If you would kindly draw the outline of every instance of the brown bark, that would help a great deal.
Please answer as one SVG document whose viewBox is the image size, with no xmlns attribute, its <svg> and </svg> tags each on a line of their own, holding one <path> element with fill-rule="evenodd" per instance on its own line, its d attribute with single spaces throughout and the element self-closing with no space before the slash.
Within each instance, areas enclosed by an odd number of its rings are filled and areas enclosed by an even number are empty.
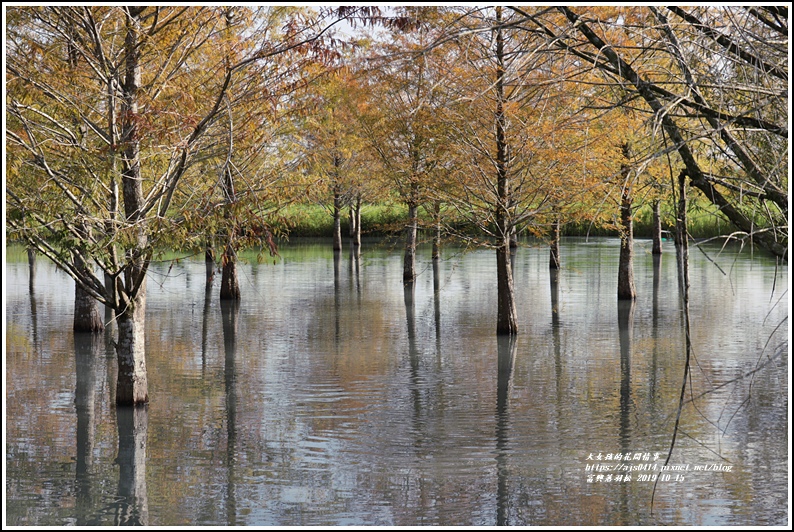
<svg viewBox="0 0 794 532">
<path fill-rule="evenodd" d="M 100 315 L 98 302 L 80 287 L 79 283 L 75 283 L 75 296 L 74 311 L 73 330 L 76 332 L 101 332 L 104 328 L 104 324 Z M 84 271 L 86 266 L 82 258 L 79 254 L 75 254 L 74 262 L 76 271 Z"/>
<path fill-rule="evenodd" d="M 416 277 L 416 247 L 417 237 L 418 215 L 418 205 L 412 197 L 408 204 L 408 222 L 406 226 L 406 238 L 404 258 L 404 263 L 403 280 L 404 284 L 410 284 L 414 282 Z"/>
<path fill-rule="evenodd" d="M 32 305 L 35 306 L 34 295 L 35 280 L 36 264 L 36 253 L 34 248 L 30 247 L 27 250 L 29 270 L 29 291 Z"/>
<path fill-rule="evenodd" d="M 105 306 L 107 316 L 108 310 L 112 312 L 115 307 L 117 303 L 116 292 L 116 285 L 115 280 L 106 270 L 104 273 L 104 286 L 107 297 L 109 304 Z"/>
<path fill-rule="evenodd" d="M 510 259 L 510 249 L 509 238 L 504 238 L 496 250 L 497 260 L 497 281 L 498 299 L 497 303 L 498 307 L 497 314 L 497 334 L 501 335 L 504 334 L 512 335 L 517 334 L 518 330 L 517 321 L 517 313 L 515 303 L 512 270 Z"/>
<path fill-rule="evenodd" d="M 338 185 L 334 187 L 333 210 L 333 251 L 341 251 L 342 247 L 341 226 L 341 215 L 342 201 Z"/>
<path fill-rule="evenodd" d="M 436 352 L 440 354 L 441 350 L 441 308 L 440 304 L 441 276 L 439 261 L 433 261 L 432 264 L 433 278 L 434 322 L 435 326 L 436 348 Z"/>
<path fill-rule="evenodd" d="M 559 322 L 559 283 L 560 273 L 558 269 L 551 268 L 549 277 L 550 281 L 551 308 L 552 312 L 552 325 L 557 333 L 558 332 Z"/>
<path fill-rule="evenodd" d="M 236 266 L 236 255 L 234 244 L 236 237 L 235 223 L 232 218 L 231 207 L 236 201 L 236 195 L 231 171 L 228 168 L 224 173 L 224 192 L 227 202 L 225 218 L 230 225 L 228 231 L 226 247 L 222 257 L 222 274 L 220 292 L 220 300 L 239 300 L 241 296 Z"/>
<path fill-rule="evenodd" d="M 625 180 L 621 196 L 620 217 L 621 226 L 620 231 L 620 249 L 617 296 L 619 300 L 632 300 L 636 298 L 636 292 L 633 275 L 633 243 L 632 192 L 628 177 L 630 171 L 626 163 L 621 170 Z M 628 157 L 629 147 L 625 144 L 623 148 L 625 158 Z"/>
<path fill-rule="evenodd" d="M 630 200 L 628 203 L 624 202 L 621 207 L 621 217 L 620 252 L 618 276 L 618 300 L 631 300 L 636 298 L 636 291 L 633 276 L 633 228 L 630 214 L 631 205 Z M 629 212 L 628 217 L 626 214 L 627 210 Z"/>
<path fill-rule="evenodd" d="M 513 227 L 509 217 L 509 210 L 511 190 L 507 167 L 507 144 L 505 130 L 505 121 L 503 104 L 504 100 L 504 47 L 502 31 L 498 26 L 496 38 L 496 57 L 498 62 L 496 86 L 496 155 L 497 177 L 497 200 L 495 212 L 496 222 L 499 239 L 496 250 L 497 260 L 497 334 L 515 335 L 518 331 L 511 260 L 511 236 Z M 502 7 L 496 7 L 496 21 L 497 25 L 501 24 Z"/>
<path fill-rule="evenodd" d="M 550 254 L 549 267 L 556 270 L 560 268 L 560 218 L 558 215 L 553 222 L 551 231 Z"/>
<path fill-rule="evenodd" d="M 207 245 L 205 252 L 205 265 L 206 279 L 205 284 L 208 289 L 213 283 L 215 274 L 214 255 L 211 246 Z"/>
<path fill-rule="evenodd" d="M 620 252 L 618 276 L 618 300 L 632 300 L 636 298 L 636 292 L 633 275 L 633 226 L 631 214 L 631 199 L 625 192 L 621 205 L 621 217 Z"/>
<path fill-rule="evenodd" d="M 220 291 L 220 300 L 240 300 L 241 296 L 238 279 L 236 266 L 235 253 L 231 245 L 232 244 L 228 244 L 226 249 L 222 258 L 222 275 Z"/>
<path fill-rule="evenodd" d="M 435 229 L 431 256 L 433 261 L 436 262 L 440 259 L 441 247 L 441 236 L 442 232 L 440 208 L 441 206 L 439 201 L 434 202 L 434 215 Z"/>
<path fill-rule="evenodd" d="M 678 202 L 676 212 L 676 230 L 674 240 L 677 250 L 687 244 L 687 215 L 686 210 L 687 206 L 686 183 L 686 172 L 682 170 L 678 177 Z"/>
<path fill-rule="evenodd" d="M 678 204 L 677 208 L 675 241 L 677 254 L 677 267 L 679 275 L 679 289 L 687 304 L 689 282 L 688 273 L 688 243 L 687 198 L 686 175 L 685 171 L 682 171 L 679 176 L 679 180 L 678 184 L 679 190 Z"/>
<path fill-rule="evenodd" d="M 125 50 L 126 58 L 124 82 L 122 88 L 121 140 L 122 152 L 122 191 L 126 221 L 137 230 L 135 252 L 141 256 L 129 262 L 124 271 L 124 282 L 120 283 L 117 291 L 120 303 L 117 313 L 118 333 L 117 351 L 118 369 L 116 399 L 117 405 L 132 405 L 148 402 L 148 384 L 146 370 L 144 336 L 146 295 L 145 276 L 148 265 L 144 255 L 148 241 L 142 210 L 144 202 L 140 164 L 140 143 L 138 107 L 138 92 L 141 81 L 140 53 L 139 38 L 142 34 L 140 17 L 145 7 L 127 7 Z"/>
<path fill-rule="evenodd" d="M 653 203 L 653 238 L 652 255 L 662 255 L 662 233 L 660 207 L 660 200 L 655 200 Z"/>
</svg>

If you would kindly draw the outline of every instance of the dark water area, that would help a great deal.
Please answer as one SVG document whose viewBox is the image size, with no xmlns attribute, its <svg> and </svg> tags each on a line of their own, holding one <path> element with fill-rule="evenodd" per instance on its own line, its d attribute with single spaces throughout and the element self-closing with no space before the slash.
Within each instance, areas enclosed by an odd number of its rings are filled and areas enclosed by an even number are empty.
<svg viewBox="0 0 794 532">
<path fill-rule="evenodd" d="M 146 344 L 150 402 L 145 409 L 116 408 L 113 326 L 97 337 L 72 333 L 74 283 L 45 259 L 39 257 L 32 282 L 24 249 L 9 247 L 5 268 L 6 316 L 5 363 L 6 526 L 115 525 L 333 526 L 338 525 L 681 525 L 786 525 L 789 513 L 788 360 L 788 268 L 763 255 L 712 244 L 690 249 L 692 366 L 676 441 L 665 472 L 684 375 L 685 335 L 674 248 L 667 241 L 660 262 L 653 259 L 649 240 L 636 242 L 634 270 L 638 296 L 633 305 L 616 302 L 618 239 L 566 239 L 561 243 L 562 271 L 549 272 L 547 247 L 519 247 L 513 260 L 520 334 L 512 340 L 496 337 L 496 263 L 494 251 L 447 248 L 435 268 L 428 248 L 420 248 L 418 281 L 412 291 L 402 288 L 402 249 L 365 241 L 360 259 L 332 252 L 330 241 L 290 242 L 274 260 L 257 263 L 253 254 L 239 267 L 242 301 L 236 306 L 218 301 L 218 280 L 207 297 L 203 257 L 155 263 L 147 280 Z"/>
</svg>

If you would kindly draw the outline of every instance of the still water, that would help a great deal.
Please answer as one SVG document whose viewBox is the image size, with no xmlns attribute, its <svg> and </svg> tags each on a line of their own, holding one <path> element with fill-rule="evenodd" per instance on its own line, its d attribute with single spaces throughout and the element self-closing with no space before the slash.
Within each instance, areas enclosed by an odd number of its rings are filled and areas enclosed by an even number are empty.
<svg viewBox="0 0 794 532">
<path fill-rule="evenodd" d="M 252 254 L 240 268 L 243 298 L 239 306 L 220 305 L 215 290 L 205 298 L 204 261 L 189 258 L 156 263 L 148 277 L 147 341 L 150 405 L 141 410 L 114 407 L 115 363 L 111 327 L 96 339 L 72 333 L 73 281 L 40 257 L 32 283 L 24 251 L 11 247 L 6 265 L 6 525 L 13 525 L 506 525 L 786 525 L 788 510 L 788 273 L 767 257 L 713 245 L 691 250 L 691 371 L 676 441 L 665 472 L 684 375 L 685 340 L 674 249 L 667 242 L 660 262 L 653 262 L 648 241 L 636 242 L 634 268 L 638 297 L 634 306 L 616 303 L 617 239 L 567 239 L 562 246 L 563 267 L 556 280 L 549 274 L 547 248 L 519 247 L 514 262 L 520 333 L 513 342 L 495 337 L 495 257 L 492 251 L 447 248 L 435 269 L 428 248 L 420 249 L 419 276 L 413 292 L 403 290 L 401 249 L 383 243 L 365 242 L 360 259 L 332 255 L 330 242 L 293 242 L 281 247 L 281 257 L 258 263 Z"/>
</svg>

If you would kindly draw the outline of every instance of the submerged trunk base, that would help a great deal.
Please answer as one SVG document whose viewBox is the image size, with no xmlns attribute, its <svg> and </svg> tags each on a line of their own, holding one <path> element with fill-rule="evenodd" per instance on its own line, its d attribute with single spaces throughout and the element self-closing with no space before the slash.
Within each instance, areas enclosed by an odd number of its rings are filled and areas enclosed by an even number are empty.
<svg viewBox="0 0 794 532">
<path fill-rule="evenodd" d="M 510 245 L 509 240 L 503 243 L 497 250 L 497 283 L 498 287 L 497 316 L 497 335 L 514 335 L 518 333 L 517 314 L 515 303 L 511 261 L 510 260 Z"/>
<path fill-rule="evenodd" d="M 127 312 L 117 317 L 118 341 L 116 346 L 118 365 L 118 372 L 116 394 L 116 404 L 125 406 L 143 404 L 148 403 L 148 381 L 146 368 L 143 312 L 139 311 L 130 316 Z"/>
<path fill-rule="evenodd" d="M 237 274 L 236 265 L 232 257 L 226 255 L 223 259 L 223 265 L 220 292 L 220 300 L 240 300 L 241 296 Z"/>
</svg>

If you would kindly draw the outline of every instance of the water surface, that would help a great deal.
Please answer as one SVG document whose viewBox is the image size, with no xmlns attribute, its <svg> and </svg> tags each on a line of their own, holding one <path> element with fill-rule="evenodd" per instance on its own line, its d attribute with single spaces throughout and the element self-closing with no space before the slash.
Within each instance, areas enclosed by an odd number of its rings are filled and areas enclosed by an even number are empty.
<svg viewBox="0 0 794 532">
<path fill-rule="evenodd" d="M 495 337 L 495 253 L 448 248 L 435 269 L 428 248 L 420 249 L 419 276 L 413 291 L 403 289 L 401 249 L 366 241 L 359 260 L 331 253 L 329 241 L 285 244 L 278 259 L 257 263 L 253 254 L 240 267 L 243 298 L 239 305 L 221 305 L 215 290 L 206 298 L 203 261 L 189 258 L 156 263 L 148 277 L 147 346 L 150 403 L 145 410 L 114 407 L 115 363 L 111 327 L 97 338 L 72 333 L 73 282 L 41 257 L 32 281 L 24 253 L 12 246 L 6 266 L 6 525 L 16 525 L 532 525 L 785 525 L 788 511 L 788 317 L 787 270 L 765 257 L 712 246 L 691 250 L 692 378 L 670 464 L 669 480 L 652 481 L 668 457 L 684 372 L 685 341 L 674 250 L 667 244 L 659 264 L 650 256 L 650 242 L 637 241 L 635 268 L 638 297 L 634 306 L 616 302 L 618 241 L 614 239 L 566 239 L 562 247 L 563 268 L 557 277 L 549 273 L 547 248 L 527 246 L 517 250 L 514 266 L 520 333 L 513 342 Z"/>
</svg>

